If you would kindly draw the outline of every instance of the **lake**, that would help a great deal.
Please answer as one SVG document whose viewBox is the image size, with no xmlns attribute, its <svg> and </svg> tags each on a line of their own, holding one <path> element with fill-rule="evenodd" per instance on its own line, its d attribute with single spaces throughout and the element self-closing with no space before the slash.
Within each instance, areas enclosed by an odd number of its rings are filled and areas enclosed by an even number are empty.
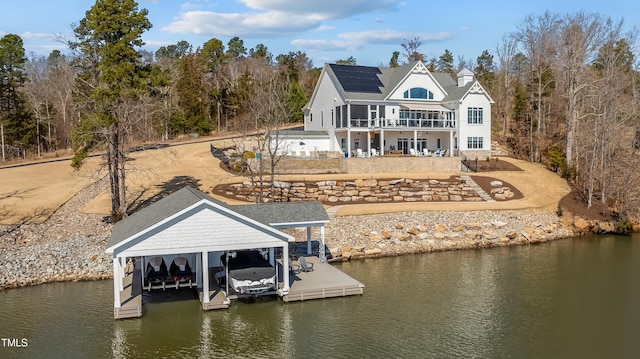
<svg viewBox="0 0 640 359">
<path fill-rule="evenodd" d="M 0 291 L 0 358 L 214 358 L 221 357 L 264 358 L 352 358 L 356 357 L 459 358 L 640 358 L 640 235 L 630 236 L 591 236 L 532 245 L 414 255 L 349 262 L 335 265 L 365 285 L 364 295 L 285 304 L 277 299 L 265 299 L 253 303 L 233 302 L 230 309 L 203 312 L 193 290 L 145 294 L 144 316 L 140 319 L 113 320 L 112 281 L 49 284 L 35 287 Z"/>
</svg>

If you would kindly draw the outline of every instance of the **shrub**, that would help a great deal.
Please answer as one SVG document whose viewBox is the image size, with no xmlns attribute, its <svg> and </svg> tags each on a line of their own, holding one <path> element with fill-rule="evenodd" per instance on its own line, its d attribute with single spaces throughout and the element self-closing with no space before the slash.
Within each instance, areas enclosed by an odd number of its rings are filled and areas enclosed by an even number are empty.
<svg viewBox="0 0 640 359">
<path fill-rule="evenodd" d="M 248 151 L 244 151 L 242 155 L 242 159 L 246 159 L 255 158 L 255 153 L 247 150 Z"/>
</svg>

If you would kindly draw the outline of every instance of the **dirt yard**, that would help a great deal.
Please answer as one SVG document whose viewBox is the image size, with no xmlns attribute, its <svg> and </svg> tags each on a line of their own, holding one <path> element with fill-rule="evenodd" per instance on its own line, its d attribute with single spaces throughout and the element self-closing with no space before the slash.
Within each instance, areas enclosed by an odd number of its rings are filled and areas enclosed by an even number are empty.
<svg viewBox="0 0 640 359">
<path fill-rule="evenodd" d="M 154 150 L 132 153 L 127 174 L 128 200 L 132 209 L 139 208 L 159 197 L 159 193 L 169 193 L 187 184 L 195 186 L 208 194 L 217 184 L 239 182 L 246 180 L 220 168 L 219 162 L 210 153 L 210 142 L 219 148 L 233 145 L 229 140 L 200 139 L 201 141 Z M 86 165 L 78 172 L 73 171 L 69 160 L 12 168 L 0 168 L 0 224 L 18 223 L 27 217 L 36 222 L 41 222 L 82 188 L 98 180 L 104 173 L 98 172 L 103 162 L 99 156 L 87 160 Z M 418 210 L 481 210 L 546 208 L 557 209 L 559 201 L 571 192 L 567 182 L 538 164 L 508 158 L 500 157 L 499 161 L 491 161 L 492 168 L 481 166 L 481 171 L 472 175 L 476 178 L 498 179 L 513 186 L 521 195 L 510 201 L 470 203 L 436 202 L 387 204 L 383 206 L 372 204 L 338 206 L 328 210 L 339 215 L 379 213 Z M 105 191 L 82 208 L 86 213 L 108 214 L 110 207 L 109 195 L 105 184 Z M 452 172 L 433 172 L 423 171 L 415 173 L 378 173 L 378 178 L 449 178 Z M 358 178 L 357 174 L 282 176 L 282 180 L 304 180 L 311 181 L 333 179 L 351 179 Z M 227 199 L 218 198 L 235 204 Z M 483 179 L 475 179 L 480 183 Z M 367 178 L 371 175 L 361 175 Z"/>
</svg>

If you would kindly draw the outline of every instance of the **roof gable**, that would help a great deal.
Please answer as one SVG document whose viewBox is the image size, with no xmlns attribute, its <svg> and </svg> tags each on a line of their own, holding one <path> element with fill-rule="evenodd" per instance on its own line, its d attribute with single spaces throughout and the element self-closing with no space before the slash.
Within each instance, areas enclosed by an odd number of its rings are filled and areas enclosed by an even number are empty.
<svg viewBox="0 0 640 359">
<path fill-rule="evenodd" d="M 294 240 L 290 236 L 276 229 L 277 225 L 292 224 L 299 226 L 312 223 L 319 224 L 329 222 L 327 214 L 320 202 L 299 202 L 230 206 L 209 196 L 202 192 L 187 186 L 118 222 L 115 226 L 107 246 L 107 252 L 111 253 L 129 250 L 156 249 L 160 247 L 170 250 L 177 246 L 183 248 L 204 245 L 240 245 L 238 238 L 242 238 L 242 246 L 258 247 L 282 241 Z"/>
<path fill-rule="evenodd" d="M 222 250 L 248 248 L 269 247 L 286 243 L 291 239 L 288 235 L 263 224 L 232 212 L 231 213 L 204 201 L 172 218 L 135 235 L 128 239 L 117 244 L 113 248 L 116 254 L 125 251 L 132 253 L 136 253 L 156 251 L 181 253 L 195 251 L 202 248 L 209 248 L 213 250 Z"/>
<path fill-rule="evenodd" d="M 404 92 L 414 87 L 422 87 L 434 93 L 434 99 L 432 100 L 438 101 L 447 96 L 447 92 L 445 88 L 431 72 L 427 68 L 422 62 L 415 62 L 412 66 L 406 69 L 403 77 L 393 84 L 393 88 L 388 93 L 386 99 L 404 100 Z"/>
</svg>

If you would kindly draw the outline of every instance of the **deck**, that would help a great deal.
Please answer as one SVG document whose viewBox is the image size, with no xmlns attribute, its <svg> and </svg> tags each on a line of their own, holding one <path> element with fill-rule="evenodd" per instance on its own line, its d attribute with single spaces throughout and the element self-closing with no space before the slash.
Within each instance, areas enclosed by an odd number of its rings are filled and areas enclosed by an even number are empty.
<svg viewBox="0 0 640 359">
<path fill-rule="evenodd" d="M 314 256 L 304 256 L 308 263 L 313 264 L 314 270 L 310 272 L 290 273 L 290 292 L 282 297 L 283 302 L 289 302 L 357 295 L 363 295 L 364 285 L 333 266 L 329 264 L 321 264 L 319 258 Z M 140 270 L 136 264 L 128 263 L 125 269 L 125 276 L 123 280 L 123 291 L 120 292 L 121 308 L 114 308 L 114 319 L 138 318 L 142 316 L 142 294 L 143 290 Z M 202 288 L 197 288 L 199 297 L 203 310 L 227 309 L 233 296 L 228 297 L 215 279 L 215 274 L 221 268 L 210 267 L 209 272 L 209 303 L 205 304 L 203 300 L 204 296 Z M 283 269 L 280 260 L 279 269 Z M 169 284 L 166 288 L 173 288 Z M 283 277 L 281 272 L 279 278 Z"/>
<path fill-rule="evenodd" d="M 203 301 L 203 292 L 202 288 L 198 288 L 199 298 L 204 311 L 205 310 L 225 309 L 229 307 L 230 302 L 222 288 L 218 285 L 218 283 L 215 278 L 215 273 L 217 273 L 220 269 L 216 267 L 209 267 L 209 303 L 205 304 Z"/>
<path fill-rule="evenodd" d="M 307 300 L 349 296 L 354 295 L 362 295 L 364 290 L 364 285 L 333 266 L 329 264 L 321 264 L 319 258 L 314 256 L 304 256 L 308 263 L 313 263 L 314 270 L 312 272 L 290 273 L 290 289 L 289 294 L 282 297 L 283 302 L 303 301 Z"/>
<path fill-rule="evenodd" d="M 121 304 L 121 308 L 114 308 L 114 318 L 117 319 L 134 318 L 142 316 L 142 287 L 141 274 L 139 268 L 129 261 L 125 269 L 125 276 L 123 279 L 123 291 L 120 292 Z"/>
</svg>

